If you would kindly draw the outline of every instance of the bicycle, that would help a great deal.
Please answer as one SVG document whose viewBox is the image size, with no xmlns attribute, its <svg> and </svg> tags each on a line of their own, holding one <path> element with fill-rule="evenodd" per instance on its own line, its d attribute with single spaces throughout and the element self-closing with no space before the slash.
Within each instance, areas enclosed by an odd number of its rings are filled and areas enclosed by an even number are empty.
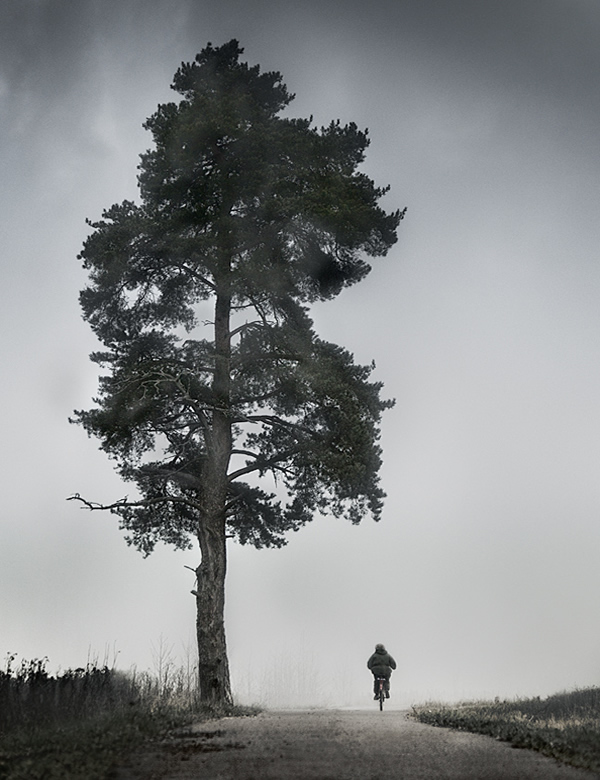
<svg viewBox="0 0 600 780">
<path fill-rule="evenodd" d="M 386 697 L 386 685 L 387 681 L 385 677 L 380 676 L 376 676 L 375 680 L 378 686 L 377 693 L 378 691 L 378 698 L 380 711 L 384 710 L 383 709 L 383 704 Z"/>
</svg>

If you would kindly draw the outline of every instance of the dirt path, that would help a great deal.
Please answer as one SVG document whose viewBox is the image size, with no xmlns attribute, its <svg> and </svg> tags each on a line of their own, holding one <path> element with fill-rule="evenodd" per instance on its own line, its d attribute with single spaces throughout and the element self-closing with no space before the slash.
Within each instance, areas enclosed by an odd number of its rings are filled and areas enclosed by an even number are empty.
<svg viewBox="0 0 600 780">
<path fill-rule="evenodd" d="M 407 719 L 404 711 L 353 711 L 317 710 L 313 711 L 271 711 L 252 718 L 228 718 L 196 725 L 186 735 L 157 747 L 155 752 L 136 756 L 129 767 L 121 769 L 117 774 L 118 780 L 392 780 L 582 780 L 600 777 L 595 774 L 563 766 L 534 752 L 516 749 L 487 737 L 431 727 Z"/>
</svg>

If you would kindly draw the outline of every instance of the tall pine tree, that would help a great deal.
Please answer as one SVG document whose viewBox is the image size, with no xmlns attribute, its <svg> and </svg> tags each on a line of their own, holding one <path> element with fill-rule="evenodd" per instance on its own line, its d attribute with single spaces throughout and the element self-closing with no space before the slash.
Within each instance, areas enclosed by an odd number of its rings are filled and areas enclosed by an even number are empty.
<svg viewBox="0 0 600 780">
<path fill-rule="evenodd" d="M 357 524 L 366 513 L 379 520 L 384 495 L 377 479 L 382 456 L 378 443 L 381 412 L 392 403 L 380 398 L 380 384 L 369 381 L 371 367 L 355 365 L 350 353 L 317 337 L 307 311 L 310 304 L 332 298 L 370 272 L 366 258 L 384 255 L 396 239 L 396 230 L 405 212 L 386 214 L 377 203 L 385 192 L 359 170 L 369 138 L 353 124 L 314 128 L 311 121 L 280 116 L 292 99 L 278 72 L 263 73 L 239 60 L 243 51 L 235 39 L 218 48 L 208 45 L 190 64 L 181 64 L 171 87 L 182 96 L 178 103 L 161 104 L 144 126 L 153 134 L 154 147 L 140 157 L 140 203 L 124 202 L 108 209 L 93 227 L 80 255 L 91 281 L 81 294 L 82 314 L 106 349 L 90 357 L 104 368 L 95 408 L 74 415 L 116 463 L 121 478 L 136 485 L 137 497 L 100 505 L 74 495 L 90 509 L 107 509 L 118 515 L 129 542 L 147 555 L 159 540 L 186 549 L 197 539 L 201 554 L 197 572 L 197 632 L 201 699 L 215 704 L 232 701 L 224 626 L 224 593 L 227 537 L 259 547 L 285 545 L 286 533 L 310 521 L 316 512 L 330 512 Z"/>
</svg>

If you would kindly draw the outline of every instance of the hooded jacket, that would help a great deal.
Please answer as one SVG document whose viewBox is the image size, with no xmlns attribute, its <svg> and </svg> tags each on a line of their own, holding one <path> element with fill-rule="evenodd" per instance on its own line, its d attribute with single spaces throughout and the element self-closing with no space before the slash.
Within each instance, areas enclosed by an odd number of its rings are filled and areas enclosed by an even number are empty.
<svg viewBox="0 0 600 780">
<path fill-rule="evenodd" d="M 391 675 L 393 669 L 396 669 L 396 663 L 393 657 L 388 653 L 383 645 L 377 645 L 375 652 L 368 660 L 367 665 L 374 675 L 388 677 Z"/>
</svg>

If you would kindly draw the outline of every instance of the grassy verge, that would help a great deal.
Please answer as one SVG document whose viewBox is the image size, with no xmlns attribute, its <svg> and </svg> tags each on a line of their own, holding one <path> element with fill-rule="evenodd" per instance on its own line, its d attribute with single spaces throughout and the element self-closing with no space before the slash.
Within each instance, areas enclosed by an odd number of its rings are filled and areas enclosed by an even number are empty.
<svg viewBox="0 0 600 780">
<path fill-rule="evenodd" d="M 164 737 L 175 729 L 193 722 L 204 721 L 225 715 L 251 714 L 247 709 L 233 707 L 225 711 L 209 710 L 198 705 L 194 683 L 188 676 L 172 672 L 160 681 L 148 674 L 128 674 L 94 666 L 68 671 L 54 678 L 45 672 L 45 661 L 22 662 L 18 669 L 10 668 L 15 656 L 10 656 L 6 671 L 0 671 L 0 780 L 106 780 L 111 777 L 114 767 L 144 744 Z"/>
<path fill-rule="evenodd" d="M 123 762 L 128 755 L 145 744 L 162 738 L 178 727 L 194 722 L 207 720 L 227 714 L 232 715 L 249 714 L 234 707 L 227 712 L 196 710 L 185 713 L 166 708 L 151 713 L 141 710 L 126 713 L 108 714 L 58 727 L 43 727 L 15 732 L 0 738 L 0 779 L 5 780 L 108 780 L 111 776 L 115 766 Z"/>
<path fill-rule="evenodd" d="M 468 702 L 452 706 L 430 703 L 413 708 L 413 717 L 422 722 L 435 726 L 453 728 L 488 735 L 500 740 L 509 742 L 515 747 L 532 749 L 574 766 L 600 772 L 600 688 L 591 688 L 567 693 L 560 693 L 544 699 L 536 698 L 510 701 L 480 702 Z"/>
</svg>

